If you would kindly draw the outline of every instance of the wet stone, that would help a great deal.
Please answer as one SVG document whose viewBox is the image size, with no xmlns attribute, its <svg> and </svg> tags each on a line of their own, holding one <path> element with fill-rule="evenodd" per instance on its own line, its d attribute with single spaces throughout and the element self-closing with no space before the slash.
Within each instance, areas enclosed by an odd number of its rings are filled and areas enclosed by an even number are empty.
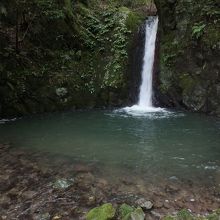
<svg viewBox="0 0 220 220">
<path fill-rule="evenodd" d="M 22 193 L 22 197 L 25 199 L 29 200 L 33 198 L 37 193 L 34 191 L 26 191 Z"/>
<path fill-rule="evenodd" d="M 165 200 L 163 204 L 163 208 L 164 207 L 167 209 L 171 208 L 171 204 L 170 204 L 169 200 Z"/>
<path fill-rule="evenodd" d="M 150 201 L 143 198 L 139 198 L 141 199 L 138 199 L 135 203 L 142 208 L 146 210 L 148 210 L 152 209 L 153 205 L 154 204 Z"/>
<path fill-rule="evenodd" d="M 59 179 L 55 181 L 52 185 L 54 189 L 59 189 L 63 190 L 61 189 L 66 189 L 72 185 L 74 181 L 74 179 L 69 179 L 71 180 L 65 179 Z"/>
<path fill-rule="evenodd" d="M 154 203 L 154 207 L 157 208 L 162 208 L 163 206 L 163 201 L 158 199 L 156 199 L 156 201 Z"/>
</svg>

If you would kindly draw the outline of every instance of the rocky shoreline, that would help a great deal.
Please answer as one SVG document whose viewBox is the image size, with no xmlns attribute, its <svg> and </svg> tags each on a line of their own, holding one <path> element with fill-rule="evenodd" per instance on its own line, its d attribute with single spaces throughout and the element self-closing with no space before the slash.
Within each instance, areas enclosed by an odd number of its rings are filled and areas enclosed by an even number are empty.
<svg viewBox="0 0 220 220">
<path fill-rule="evenodd" d="M 14 148 L 9 145 L 5 144 L 0 146 L 0 219 L 5 220 L 21 219 L 24 220 L 45 220 L 54 219 L 75 220 L 86 219 L 86 214 L 93 208 L 110 202 L 114 208 L 119 207 L 124 204 L 134 207 L 142 206 L 145 217 L 145 219 L 162 219 L 169 214 L 173 215 L 182 209 L 186 209 L 195 214 L 205 215 L 220 207 L 220 189 L 218 179 L 216 176 L 217 184 L 210 187 L 195 184 L 189 181 L 176 181 L 162 180 L 155 183 L 147 183 L 140 177 L 134 176 L 130 173 L 124 176 L 116 177 L 113 181 L 109 176 L 108 172 L 97 165 L 77 162 L 62 158 L 50 158 L 46 153 L 31 152 L 27 150 Z"/>
</svg>

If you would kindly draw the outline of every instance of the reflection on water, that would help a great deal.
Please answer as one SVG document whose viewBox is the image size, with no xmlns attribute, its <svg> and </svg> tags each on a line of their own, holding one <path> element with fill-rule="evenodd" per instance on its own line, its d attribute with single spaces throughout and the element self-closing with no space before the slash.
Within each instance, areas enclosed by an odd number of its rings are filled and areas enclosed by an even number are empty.
<svg viewBox="0 0 220 220">
<path fill-rule="evenodd" d="M 80 112 L 59 113 L 20 119 L 2 124 L 0 124 L 0 142 L 11 142 L 14 146 L 27 148 L 43 152 L 47 152 L 51 155 L 67 156 L 73 160 L 82 160 L 88 163 L 96 163 L 101 165 L 106 171 L 115 170 L 114 175 L 122 170 L 139 174 L 146 178 L 157 179 L 157 177 L 171 178 L 172 177 L 206 181 L 213 178 L 216 172 L 220 173 L 220 124 L 218 119 L 194 114 L 178 113 L 167 111 L 162 111 L 136 116 L 119 111 L 114 112 L 106 111 L 78 111 Z"/>
</svg>

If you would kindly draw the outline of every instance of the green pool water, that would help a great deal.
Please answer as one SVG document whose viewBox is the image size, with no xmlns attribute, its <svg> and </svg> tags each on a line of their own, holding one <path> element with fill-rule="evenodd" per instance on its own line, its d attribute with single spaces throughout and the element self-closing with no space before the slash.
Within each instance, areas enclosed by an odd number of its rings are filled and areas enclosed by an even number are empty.
<svg viewBox="0 0 220 220">
<path fill-rule="evenodd" d="M 173 112 L 155 112 L 136 115 L 128 114 L 121 111 L 74 111 L 76 112 L 58 113 L 22 118 L 12 121 L 1 121 L 0 128 L 0 143 L 10 142 L 15 147 L 27 148 L 36 152 L 47 152 L 56 161 L 56 157 L 68 157 L 68 160 L 79 161 L 83 161 L 86 163 L 95 163 L 110 170 L 125 170 L 129 174 L 133 172 L 140 175 L 157 179 L 158 176 L 165 178 L 178 179 L 184 178 L 193 180 L 202 181 L 211 180 L 220 174 L 220 119 L 197 114 Z"/>
</svg>

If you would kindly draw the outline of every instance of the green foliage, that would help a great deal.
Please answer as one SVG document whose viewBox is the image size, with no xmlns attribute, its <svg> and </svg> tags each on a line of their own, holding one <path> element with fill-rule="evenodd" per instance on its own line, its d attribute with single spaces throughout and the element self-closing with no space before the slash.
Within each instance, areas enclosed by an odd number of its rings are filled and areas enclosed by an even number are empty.
<svg viewBox="0 0 220 220">
<path fill-rule="evenodd" d="M 124 64 L 126 60 L 128 57 L 127 50 L 128 38 L 128 34 L 130 33 L 126 25 L 126 21 L 128 16 L 129 16 L 129 10 L 125 10 L 125 8 L 120 8 L 120 10 L 115 14 L 113 18 L 111 18 L 116 23 L 115 27 L 112 31 L 113 35 L 112 39 L 106 39 L 111 41 L 111 48 L 109 48 L 111 53 L 112 53 L 112 57 L 109 61 L 105 68 L 105 74 L 102 87 L 108 86 L 117 88 L 122 83 L 123 79 L 123 70 Z"/>
<path fill-rule="evenodd" d="M 108 3 L 113 5 L 116 6 L 120 7 L 123 6 L 131 8 L 136 8 L 140 7 L 148 5 L 147 4 L 152 2 L 152 0 L 108 0 Z"/>
<path fill-rule="evenodd" d="M 94 0 L 89 1 L 81 0 L 76 1 L 70 0 L 57 1 L 49 0 L 15 0 L 9 1 L 3 0 L 0 5 L 0 15 L 1 19 L 0 36 L 0 57 L 1 61 L 0 68 L 0 105 L 4 106 L 3 113 L 9 115 L 13 115 L 19 113 L 52 111 L 55 109 L 62 109 L 68 106 L 74 106 L 77 108 L 85 107 L 85 105 L 94 106 L 97 101 L 101 105 L 109 105 L 112 96 L 120 94 L 125 87 L 124 78 L 125 69 L 128 59 L 128 43 L 131 38 L 131 31 L 135 30 L 143 18 L 129 9 L 124 7 L 118 7 L 126 3 L 118 1 L 104 1 L 102 2 Z M 15 43 L 15 38 L 16 34 L 18 39 L 17 46 Z M 99 99 L 104 96 L 103 100 Z"/>
<path fill-rule="evenodd" d="M 194 38 L 199 39 L 202 35 L 204 32 L 204 30 L 206 26 L 207 25 L 202 22 L 198 23 L 196 23 L 192 28 L 192 37 L 196 37 Z"/>
<path fill-rule="evenodd" d="M 114 8 L 109 8 L 104 11 L 92 13 L 88 13 L 81 17 L 83 24 L 88 33 L 84 38 L 84 43 L 86 47 L 95 53 L 97 51 L 103 54 L 106 58 L 104 70 L 105 72 L 103 80 L 101 87 L 104 88 L 108 87 L 117 88 L 122 85 L 124 79 L 123 78 L 124 68 L 128 57 L 127 50 L 128 43 L 130 34 L 131 33 L 130 29 L 136 27 L 139 20 L 138 16 L 131 18 L 128 26 L 127 20 L 132 14 L 128 8 L 123 7 L 118 9 Z M 134 22 L 134 24 L 131 23 Z"/>
<path fill-rule="evenodd" d="M 214 23 L 215 23 L 220 20 L 219 15 L 220 15 L 219 6 L 217 2 L 216 0 L 216 2 L 212 0 L 206 0 L 205 3 L 201 9 L 201 14 L 206 17 L 210 19 L 210 18 L 213 19 Z"/>
</svg>

